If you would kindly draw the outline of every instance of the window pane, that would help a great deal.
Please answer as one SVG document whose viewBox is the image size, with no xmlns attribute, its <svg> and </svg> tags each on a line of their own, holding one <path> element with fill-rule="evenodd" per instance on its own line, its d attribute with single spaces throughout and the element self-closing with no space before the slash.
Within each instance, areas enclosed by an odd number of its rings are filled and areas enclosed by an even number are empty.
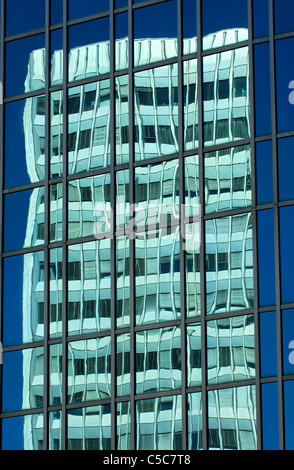
<svg viewBox="0 0 294 470">
<path fill-rule="evenodd" d="M 75 403 L 100 399 L 106 398 L 110 398 L 110 384 L 111 380 L 110 365 L 111 350 L 110 337 L 84 340 L 68 343 L 68 403 Z M 81 433 L 84 427 L 80 427 Z"/>
<path fill-rule="evenodd" d="M 255 359 L 254 336 L 254 318 L 251 314 L 250 316 L 239 316 L 207 322 L 207 337 L 208 383 L 222 383 L 249 379 L 255 377 Z"/>
<path fill-rule="evenodd" d="M 288 138 L 278 139 L 278 164 L 279 186 L 279 198 L 281 201 L 294 199 L 294 192 L 292 184 L 293 180 L 292 176 L 294 171 L 292 154 L 293 156 L 293 146 L 294 140 L 293 136 Z"/>
<path fill-rule="evenodd" d="M 263 377 L 269 377 L 277 375 L 277 351 L 276 328 L 276 311 L 270 312 L 260 312 L 260 353 L 261 375 Z"/>
<path fill-rule="evenodd" d="M 274 242 L 274 229 L 273 210 L 258 211 L 257 215 L 258 219 L 258 263 L 259 285 L 259 302 L 260 306 L 275 305 L 275 265 Z"/>
<path fill-rule="evenodd" d="M 294 29 L 294 23 L 293 19 L 294 11 L 294 3 L 290 0 L 274 0 L 274 10 L 275 30 L 275 34 L 293 31 Z"/>
<path fill-rule="evenodd" d="M 256 183 L 257 199 L 257 203 L 260 204 L 268 203 L 273 201 L 273 178 L 272 155 L 272 141 L 271 140 L 267 141 L 261 142 L 256 143 Z"/>
<path fill-rule="evenodd" d="M 134 66 L 148 64 L 158 61 L 171 58 L 177 56 L 177 4 L 175 0 L 170 1 L 134 10 Z M 168 18 L 168 21 L 162 21 L 163 18 Z"/>
<path fill-rule="evenodd" d="M 264 37 L 269 35 L 269 21 L 268 0 L 253 0 L 253 30 L 254 38 Z"/>
<path fill-rule="evenodd" d="M 182 447 L 182 430 L 181 407 L 181 396 L 177 396 L 157 398 L 137 401 L 137 450 L 180 450 Z"/>
<path fill-rule="evenodd" d="M 128 13 L 126 12 L 116 15 L 115 18 L 115 66 L 116 70 L 122 70 L 128 68 Z"/>
<path fill-rule="evenodd" d="M 23 410 L 43 407 L 44 387 L 44 347 L 30 348 L 22 350 L 3 353 L 3 389 L 2 408 L 4 412 Z"/>
<path fill-rule="evenodd" d="M 183 66 L 184 80 L 184 97 L 183 95 L 184 103 L 184 142 L 185 150 L 189 150 L 198 148 L 198 104 L 196 84 L 197 82 L 197 60 L 195 59 L 184 62 Z"/>
<path fill-rule="evenodd" d="M 271 134 L 271 96 L 270 73 L 269 43 L 262 43 L 254 46 L 255 88 L 255 126 L 257 136 Z"/>
<path fill-rule="evenodd" d="M 276 50 L 276 91 L 277 113 L 277 131 L 280 132 L 289 131 L 294 129 L 293 119 L 294 113 L 294 92 L 293 94 L 294 86 L 294 64 L 291 59 L 294 45 L 294 38 L 289 38 L 287 39 L 279 40 L 275 42 Z"/>
<path fill-rule="evenodd" d="M 244 214 L 212 220 L 206 221 L 206 288 L 207 312 L 208 314 L 245 309 L 253 307 L 253 269 L 252 246 L 252 223 L 250 214 Z"/>
<path fill-rule="evenodd" d="M 109 0 L 99 0 L 99 2 L 94 2 L 91 0 L 83 0 L 83 3 L 79 0 L 68 0 L 68 19 L 70 20 L 84 17 L 97 14 L 101 12 L 107 11 L 109 8 Z"/>
<path fill-rule="evenodd" d="M 116 144 L 116 164 L 121 164 L 129 162 L 129 96 L 128 81 L 128 77 L 126 74 L 125 76 L 117 77 L 116 80 Z"/>
<path fill-rule="evenodd" d="M 194 393 L 188 394 L 188 450 L 199 450 L 203 448 L 202 445 L 202 407 L 201 392 Z"/>
<path fill-rule="evenodd" d="M 279 433 L 278 400 L 278 390 L 277 383 L 266 383 L 261 385 L 262 399 L 262 420 L 263 442 L 263 450 L 279 450 Z"/>
<path fill-rule="evenodd" d="M 60 405 L 62 401 L 62 344 L 58 344 L 50 346 L 49 368 L 49 405 Z"/>
<path fill-rule="evenodd" d="M 117 396 L 125 396 L 130 395 L 130 334 L 118 335 L 116 345 L 116 390 Z"/>
<path fill-rule="evenodd" d="M 203 33 L 203 49 L 205 50 L 218 47 L 225 45 L 237 43 L 248 39 L 248 25 L 247 0 L 239 0 L 238 3 L 232 3 L 231 0 L 224 0 L 220 2 L 217 0 L 211 0 L 208 2 L 203 2 L 202 9 Z M 222 30 L 229 30 L 227 32 Z"/>
<path fill-rule="evenodd" d="M 169 328 L 155 329 L 147 331 L 136 333 L 136 394 L 155 392 L 153 391 L 173 390 L 181 388 L 181 336 L 179 327 L 173 327 Z"/>
<path fill-rule="evenodd" d="M 283 354 L 283 374 L 288 375 L 293 374 L 294 368 L 294 341 L 293 343 L 294 337 L 293 329 L 294 325 L 294 310 L 292 309 L 282 310 L 282 322 Z"/>
<path fill-rule="evenodd" d="M 292 281 L 293 277 L 294 255 L 294 247 L 292 242 L 294 235 L 294 206 L 290 206 L 286 207 L 280 207 L 280 245 L 281 279 L 281 300 L 283 304 L 293 302 L 294 298 L 293 285 Z"/>
<path fill-rule="evenodd" d="M 67 442 L 68 450 L 111 450 L 111 410 L 110 405 L 101 405 L 75 409 L 68 411 L 67 420 L 68 425 L 67 432 Z"/>
<path fill-rule="evenodd" d="M 208 391 L 208 405 L 209 449 L 230 450 L 256 450 L 256 393 L 254 385 Z"/>
<path fill-rule="evenodd" d="M 17 417 L 2 419 L 2 450 L 10 451 L 21 450 L 19 451 L 28 450 L 43 450 L 43 414 L 33 414 L 31 415 L 21 416 Z"/>
<path fill-rule="evenodd" d="M 218 212 L 224 210 L 247 207 L 251 205 L 251 153 L 250 146 L 242 146 L 211 152 L 205 154 L 205 176 L 206 198 L 206 213 Z"/>
<path fill-rule="evenodd" d="M 187 371 L 187 383 L 188 387 L 198 386 L 201 385 L 201 376 L 202 378 L 201 369 L 201 323 L 196 323 L 192 325 L 187 325 L 187 354 L 188 358 Z"/>
<path fill-rule="evenodd" d="M 183 0 L 183 54 L 191 54 L 197 52 L 197 30 L 196 7 L 196 0 Z"/>
<path fill-rule="evenodd" d="M 29 37 L 6 43 L 6 96 L 18 95 L 27 92 L 43 89 L 45 86 L 45 37 L 43 34 Z M 15 65 L 17 62 L 17 73 L 15 73 Z M 28 14 L 24 16 L 27 18 Z"/>
<path fill-rule="evenodd" d="M 9 0 L 5 2 L 6 8 L 6 19 L 5 23 L 6 31 L 6 35 L 9 36 L 34 30 L 44 28 L 45 26 L 45 0 L 31 0 L 28 2 L 23 2 L 23 0 Z"/>
<path fill-rule="evenodd" d="M 117 404 L 117 450 L 131 450 L 130 437 L 130 402 L 122 402 Z"/>
<path fill-rule="evenodd" d="M 9 257 L 4 260 L 3 326 L 3 342 L 4 346 L 14 345 L 36 341 L 41 341 L 44 337 L 44 251 L 31 253 L 20 256 Z"/>
<path fill-rule="evenodd" d="M 60 337 L 62 334 L 62 281 L 63 271 L 62 252 L 62 248 L 58 248 L 50 250 L 50 260 L 49 275 L 50 283 L 49 290 L 50 288 L 49 305 L 49 321 L 50 337 L 53 338 Z"/>
<path fill-rule="evenodd" d="M 117 327 L 120 328 L 129 326 L 130 322 L 130 286 L 129 282 L 130 276 L 129 243 L 129 237 L 117 237 L 116 244 L 116 274 L 117 280 L 116 284 L 117 288 L 116 295 L 116 315 Z"/>
<path fill-rule="evenodd" d="M 110 239 L 106 239 L 87 243 L 69 246 L 68 251 L 68 334 L 70 335 L 100 331 L 104 331 L 110 329 L 110 301 L 111 297 L 110 286 Z"/>
</svg>

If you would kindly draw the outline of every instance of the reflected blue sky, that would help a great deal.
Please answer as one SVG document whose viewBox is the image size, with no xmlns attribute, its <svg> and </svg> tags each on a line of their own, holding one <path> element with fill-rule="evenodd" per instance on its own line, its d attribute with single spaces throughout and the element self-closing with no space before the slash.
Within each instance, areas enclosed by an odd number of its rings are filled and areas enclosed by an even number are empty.
<svg viewBox="0 0 294 470">
<path fill-rule="evenodd" d="M 6 35 L 8 36 L 15 35 L 21 33 L 38 29 L 45 27 L 45 0 L 30 0 L 29 2 L 22 0 L 7 0 L 6 3 Z"/>
</svg>

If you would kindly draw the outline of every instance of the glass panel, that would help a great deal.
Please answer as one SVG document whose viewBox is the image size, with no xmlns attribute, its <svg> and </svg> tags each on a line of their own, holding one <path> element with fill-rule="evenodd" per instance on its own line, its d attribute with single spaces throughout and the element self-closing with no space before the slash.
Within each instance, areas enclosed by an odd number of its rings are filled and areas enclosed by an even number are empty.
<svg viewBox="0 0 294 470">
<path fill-rule="evenodd" d="M 256 143 L 256 179 L 257 203 L 260 204 L 271 202 L 273 201 L 273 178 L 272 155 L 272 141 L 260 142 Z"/>
<path fill-rule="evenodd" d="M 277 383 L 267 383 L 261 384 L 262 400 L 262 426 L 263 446 L 263 450 L 279 450 L 279 436 L 278 397 L 278 390 Z"/>
<path fill-rule="evenodd" d="M 54 92 L 50 94 L 50 113 L 51 117 L 50 130 L 50 178 L 54 178 L 61 177 L 63 172 L 63 92 L 61 91 Z"/>
<path fill-rule="evenodd" d="M 5 84 L 6 96 L 16 95 L 42 89 L 45 87 L 45 35 L 41 34 L 6 43 L 6 67 Z M 17 73 L 15 73 L 15 65 L 17 62 Z M 27 15 L 24 16 L 27 20 Z"/>
<path fill-rule="evenodd" d="M 5 104 L 5 187 L 13 187 L 45 180 L 44 179 L 45 168 L 45 95 L 40 96 Z M 17 173 L 15 170 L 16 166 L 18 169 Z"/>
<path fill-rule="evenodd" d="M 293 136 L 288 138 L 278 139 L 278 164 L 279 186 L 279 200 L 289 200 L 294 199 L 293 180 L 293 170 L 294 172 L 292 153 L 293 155 L 293 146 L 294 140 Z"/>
<path fill-rule="evenodd" d="M 4 346 L 8 346 L 43 340 L 44 336 L 44 251 L 41 252 L 29 253 L 22 256 L 9 257 L 4 259 L 3 309 L 3 342 Z"/>
<path fill-rule="evenodd" d="M 185 225 L 185 235 L 186 237 L 184 246 L 185 252 L 186 283 L 186 309 L 187 317 L 191 317 L 200 315 L 201 311 L 200 284 L 200 222 L 195 222 L 197 223 Z"/>
<path fill-rule="evenodd" d="M 131 434 L 130 427 L 130 402 L 123 402 L 117 404 L 117 449 L 120 450 L 131 450 L 130 432 Z"/>
<path fill-rule="evenodd" d="M 134 77 L 135 94 L 134 98 L 135 102 L 135 126 L 134 130 L 135 152 L 135 160 L 139 160 L 172 154 L 178 151 L 178 87 L 177 64 L 169 65 L 136 73 Z"/>
<path fill-rule="evenodd" d="M 179 327 L 172 327 L 170 328 L 163 328 L 140 332 L 136 334 L 136 394 L 155 392 L 153 391 L 173 390 L 181 388 L 181 331 Z"/>
<path fill-rule="evenodd" d="M 49 450 L 61 450 L 62 444 L 62 415 L 61 411 L 55 411 L 49 413 Z"/>
<path fill-rule="evenodd" d="M 68 446 L 68 450 L 111 450 L 111 410 L 110 405 L 99 405 L 101 406 L 96 406 L 74 409 L 68 411 L 68 438 L 67 442 Z"/>
<path fill-rule="evenodd" d="M 71 335 L 100 331 L 104 331 L 110 329 L 111 323 L 111 313 L 110 309 L 111 297 L 110 264 L 111 260 L 110 245 L 110 239 L 106 239 L 87 243 L 75 245 L 68 247 L 68 334 Z"/>
<path fill-rule="evenodd" d="M 277 376 L 277 358 L 276 317 L 276 311 L 270 312 L 260 312 L 260 354 L 261 376 L 266 377 Z"/>
<path fill-rule="evenodd" d="M 292 60 L 292 56 L 294 45 L 294 38 L 289 38 L 287 39 L 279 40 L 275 42 L 276 49 L 276 53 L 275 57 L 276 61 L 276 91 L 277 113 L 277 131 L 279 132 L 290 131 L 294 129 L 294 91 L 294 63 Z"/>
<path fill-rule="evenodd" d="M 150 165 L 142 167 L 135 168 L 135 191 L 136 213 L 135 215 L 136 227 L 151 227 L 158 223 L 174 223 L 179 221 L 179 164 L 178 160 L 173 160 L 154 165 Z"/>
<path fill-rule="evenodd" d="M 111 355 L 111 338 L 109 337 L 77 341 L 68 343 L 68 402 L 73 403 L 108 398 L 110 397 L 111 383 L 110 363 Z"/>
<path fill-rule="evenodd" d="M 129 46 L 128 41 L 128 13 L 126 12 L 115 16 L 115 66 L 116 70 L 122 70 L 128 68 L 128 50 Z"/>
<path fill-rule="evenodd" d="M 69 174 L 74 174 L 102 167 L 106 167 L 110 165 L 110 146 L 109 137 L 110 131 L 110 81 L 106 80 L 95 83 L 69 89 L 68 104 L 68 166 Z"/>
<path fill-rule="evenodd" d="M 294 257 L 294 247 L 293 243 L 294 231 L 294 206 L 290 206 L 286 207 L 281 207 L 279 212 L 280 216 L 280 243 L 281 289 L 281 300 L 282 304 L 293 302 L 294 300 L 293 282 L 292 281 L 293 277 Z"/>
<path fill-rule="evenodd" d="M 58 183 L 50 186 L 50 235 L 49 233 L 50 242 L 58 241 L 62 241 L 62 210 L 63 204 L 62 183 Z"/>
<path fill-rule="evenodd" d="M 285 431 L 285 450 L 294 450 L 294 438 L 293 431 L 294 409 L 293 403 L 294 385 L 294 380 L 284 381 L 284 409 Z"/>
<path fill-rule="evenodd" d="M 201 392 L 194 393 L 188 394 L 188 450 L 199 450 L 203 448 L 202 445 L 202 407 Z"/>
<path fill-rule="evenodd" d="M 203 58 L 203 81 L 204 141 L 205 145 L 212 145 L 238 141 L 239 140 L 249 138 L 250 133 L 249 120 L 249 103 L 248 80 L 249 73 L 248 52 L 248 47 L 238 49 L 211 55 Z"/>
<path fill-rule="evenodd" d="M 117 230 L 122 230 L 124 234 L 127 232 L 127 228 L 129 217 L 129 170 L 116 171 L 116 226 Z"/>
<path fill-rule="evenodd" d="M 196 0 L 183 0 L 183 54 L 189 54 L 196 53 L 197 49 L 197 29 L 196 6 Z"/>
<path fill-rule="evenodd" d="M 64 31 L 61 29 L 50 31 L 50 38 L 51 42 L 50 46 L 51 56 L 51 86 L 62 84 L 63 78 L 63 32 Z"/>
<path fill-rule="evenodd" d="M 182 447 L 182 426 L 181 395 L 178 396 L 154 398 L 155 399 L 141 400 L 137 401 L 137 450 L 180 450 Z"/>
<path fill-rule="evenodd" d="M 69 60 L 68 69 L 69 82 L 75 81 L 104 74 L 109 73 L 110 69 L 109 36 L 109 16 L 95 20 L 68 27 Z M 78 3 L 81 4 L 80 0 Z"/>
<path fill-rule="evenodd" d="M 253 308 L 253 266 L 252 243 L 252 224 L 251 213 L 210 220 L 206 221 L 206 291 L 207 313 L 209 314 Z"/>
<path fill-rule="evenodd" d="M 50 0 L 51 5 L 50 12 L 51 17 L 50 18 L 51 25 L 62 23 L 63 19 L 63 3 L 58 0 Z"/>
<path fill-rule="evenodd" d="M 129 97 L 128 80 L 128 76 L 126 75 L 120 77 L 116 77 L 116 134 L 116 165 L 130 162 L 129 161 Z"/>
<path fill-rule="evenodd" d="M 259 302 L 260 306 L 274 305 L 276 300 L 275 293 L 275 270 L 274 237 L 274 228 L 273 209 L 262 211 L 258 211 L 257 215 L 258 229 L 258 262 L 259 284 Z"/>
<path fill-rule="evenodd" d="M 50 346 L 49 373 L 49 405 L 60 405 L 62 401 L 62 344 L 58 344 Z"/>
<path fill-rule="evenodd" d="M 43 414 L 33 414 L 31 415 L 21 416 L 17 417 L 2 419 L 2 445 L 1 449 L 6 451 L 17 450 L 23 451 L 24 450 L 43 450 Z"/>
<path fill-rule="evenodd" d="M 185 150 L 189 150 L 198 148 L 198 108 L 197 85 L 197 59 L 192 59 L 183 63 L 184 83 L 183 97 L 184 115 L 184 146 Z"/>
<path fill-rule="evenodd" d="M 256 450 L 256 396 L 255 385 L 208 391 L 208 417 L 209 449 L 230 450 Z"/>
<path fill-rule="evenodd" d="M 104 238 L 105 234 L 109 233 L 111 229 L 110 187 L 110 174 L 104 174 L 92 177 L 75 180 L 69 182 L 68 187 L 68 237 L 71 239 L 95 235 L 95 238 Z"/>
<path fill-rule="evenodd" d="M 208 2 L 203 2 L 202 9 L 203 39 L 203 50 L 219 47 L 244 41 L 248 39 L 248 23 L 247 0 L 239 0 L 238 3 L 232 3 L 231 0 L 222 0 L 222 3 L 217 0 L 211 0 Z"/>
<path fill-rule="evenodd" d="M 129 326 L 130 322 L 130 269 L 129 246 L 129 237 L 118 237 L 116 240 L 116 277 L 117 279 L 116 284 L 117 288 L 116 295 L 116 319 L 117 327 L 121 328 Z"/>
<path fill-rule="evenodd" d="M 115 8 L 118 8 L 123 7 L 128 5 L 128 0 L 115 0 Z"/>
<path fill-rule="evenodd" d="M 4 218 L 4 250 L 7 251 L 40 245 L 44 244 L 44 188 L 41 187 L 30 190 L 7 194 L 4 198 L 5 213 Z"/>
<path fill-rule="evenodd" d="M 254 318 L 252 314 L 247 316 L 239 316 L 217 320 L 207 321 L 207 355 L 208 383 L 212 384 L 245 380 L 255 377 L 255 358 L 254 335 Z"/>
<path fill-rule="evenodd" d="M 185 217 L 189 217 L 198 216 L 199 212 L 199 159 L 198 155 L 185 158 Z"/>
<path fill-rule="evenodd" d="M 177 56 L 177 4 L 176 0 L 170 1 L 134 10 L 134 65 L 137 66 L 172 58 Z M 168 21 L 163 21 L 163 18 L 168 18 Z"/>
<path fill-rule="evenodd" d="M 293 374 L 294 368 L 294 310 L 292 309 L 283 310 L 282 315 L 282 323 L 283 355 L 283 374 L 288 375 Z"/>
<path fill-rule="evenodd" d="M 60 337 L 62 334 L 62 271 L 62 248 L 58 248 L 56 249 L 50 250 L 50 270 L 49 277 L 50 283 L 49 288 L 50 292 L 49 301 L 49 321 L 50 337 L 53 338 Z"/>
<path fill-rule="evenodd" d="M 188 387 L 198 386 L 201 385 L 201 327 L 200 323 L 195 323 L 197 324 L 187 325 L 187 383 Z"/>
<path fill-rule="evenodd" d="M 254 65 L 255 71 L 254 78 L 255 100 L 255 125 L 256 135 L 258 136 L 271 134 L 271 95 L 270 72 L 270 66 L 269 43 L 264 43 L 262 44 L 258 44 L 254 46 Z"/>
<path fill-rule="evenodd" d="M 99 2 L 93 2 L 93 0 L 83 0 L 83 3 L 79 0 L 68 0 L 68 19 L 71 20 L 88 16 L 93 15 L 109 10 L 109 0 L 99 0 Z"/>
<path fill-rule="evenodd" d="M 3 387 L 2 408 L 3 412 L 23 410 L 42 407 L 44 394 L 44 347 L 32 348 L 10 352 L 3 353 Z"/>
<path fill-rule="evenodd" d="M 264 37 L 269 35 L 269 17 L 268 4 L 268 0 L 253 0 L 253 32 L 254 38 Z"/>
<path fill-rule="evenodd" d="M 162 229 L 155 232 L 144 233 L 135 241 L 136 285 L 136 321 L 137 325 L 173 320 L 180 318 L 180 254 L 179 233 L 178 226 L 175 231 L 169 235 L 166 235 L 166 230 Z"/>
<path fill-rule="evenodd" d="M 130 395 L 130 335 L 128 332 L 127 334 L 119 335 L 117 336 L 116 351 L 116 392 L 117 396 L 125 396 Z"/>
<path fill-rule="evenodd" d="M 25 2 L 22 0 L 9 0 L 5 2 L 6 10 L 6 17 L 5 21 L 6 35 L 10 36 L 38 29 L 45 28 L 45 0 L 30 0 L 29 2 Z"/>
<path fill-rule="evenodd" d="M 289 32 L 294 30 L 294 23 L 293 19 L 294 11 L 294 3 L 290 0 L 274 0 L 274 12 L 275 30 L 275 34 Z"/>
<path fill-rule="evenodd" d="M 206 195 L 205 199 L 206 205 L 206 213 L 220 212 L 220 211 L 246 207 L 251 206 L 251 150 L 249 145 L 243 146 L 211 152 L 205 154 L 205 183 Z"/>
</svg>

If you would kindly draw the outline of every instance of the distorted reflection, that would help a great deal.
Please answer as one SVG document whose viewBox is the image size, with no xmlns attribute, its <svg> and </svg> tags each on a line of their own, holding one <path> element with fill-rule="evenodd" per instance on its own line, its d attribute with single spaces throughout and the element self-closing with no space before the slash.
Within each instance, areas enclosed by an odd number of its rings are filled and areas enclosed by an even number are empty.
<svg viewBox="0 0 294 470">
<path fill-rule="evenodd" d="M 208 425 L 209 449 L 232 450 L 256 450 L 257 435 L 256 428 L 256 393 L 254 385 L 208 391 Z"/>
<path fill-rule="evenodd" d="M 134 99 L 135 123 L 134 132 L 135 154 L 135 160 L 142 160 L 172 154 L 178 152 L 178 68 L 176 63 L 171 65 L 152 69 L 136 73 L 134 77 Z"/>
<path fill-rule="evenodd" d="M 229 382 L 248 379 L 255 377 L 255 358 L 254 335 L 254 319 L 253 315 L 248 315 L 209 321 L 207 323 L 207 365 L 208 383 L 218 383 Z"/>
<path fill-rule="evenodd" d="M 110 397 L 111 374 L 110 371 L 111 345 L 110 336 L 101 337 L 101 338 L 77 341 L 68 343 L 68 402 L 73 403 L 108 398 Z"/>
<path fill-rule="evenodd" d="M 180 450 L 182 447 L 182 412 L 181 395 L 176 395 L 150 399 L 141 400 L 137 401 L 137 450 Z"/>
<path fill-rule="evenodd" d="M 62 412 L 60 411 L 54 411 L 49 413 L 49 450 L 61 450 L 62 446 Z"/>
<path fill-rule="evenodd" d="M 185 150 L 197 149 L 198 145 L 198 107 L 197 84 L 197 59 L 194 59 L 183 62 L 183 77 L 184 81 L 183 96 L 184 118 L 184 146 Z"/>
<path fill-rule="evenodd" d="M 251 156 L 250 145 L 210 152 L 205 154 L 205 193 L 206 213 L 218 212 L 220 211 L 246 207 L 251 206 Z"/>
<path fill-rule="evenodd" d="M 61 404 L 62 392 L 62 344 L 50 345 L 49 362 L 49 405 L 57 405 Z"/>
<path fill-rule="evenodd" d="M 206 238 L 205 242 L 206 250 L 206 286 L 207 314 L 251 308 L 253 307 L 253 273 L 252 218 L 250 213 L 248 213 L 206 221 Z"/>
<path fill-rule="evenodd" d="M 67 440 L 68 446 L 68 450 L 111 450 L 111 410 L 110 405 L 99 405 L 101 406 L 96 406 L 74 409 L 68 411 L 68 435 Z"/>
<path fill-rule="evenodd" d="M 116 390 L 117 396 L 123 396 L 131 394 L 130 393 L 130 333 L 125 334 L 117 336 L 116 351 Z"/>
<path fill-rule="evenodd" d="M 32 348 L 3 353 L 3 393 L 2 402 L 3 412 L 25 410 L 43 407 L 44 391 L 44 347 Z"/>
<path fill-rule="evenodd" d="M 110 239 L 96 241 L 70 246 L 68 250 L 68 331 L 69 335 L 109 330 L 111 325 L 110 312 L 110 301 L 111 297 L 110 284 Z"/>
<path fill-rule="evenodd" d="M 5 258 L 3 267 L 4 271 L 3 312 L 3 342 L 4 346 L 17 345 L 37 341 L 41 341 L 44 337 L 44 251 Z"/>
<path fill-rule="evenodd" d="M 198 386 L 201 384 L 201 380 L 202 376 L 201 371 L 201 323 L 191 324 L 187 325 L 187 361 L 188 365 L 187 370 L 187 384 L 189 387 Z"/>
<path fill-rule="evenodd" d="M 62 281 L 63 274 L 62 271 L 62 248 L 57 248 L 50 251 L 49 282 L 49 327 L 50 337 L 53 338 L 60 337 L 62 334 Z"/>
<path fill-rule="evenodd" d="M 181 385 L 181 331 L 179 327 L 169 327 L 171 328 L 154 329 L 148 331 L 138 332 L 136 335 L 136 391 L 138 394 L 158 391 L 179 389 Z"/>
<path fill-rule="evenodd" d="M 130 269 L 129 246 L 129 241 L 128 237 L 117 237 L 116 242 L 116 273 L 117 279 L 116 288 L 117 286 L 116 295 L 116 322 L 118 328 L 129 326 L 130 322 Z"/>
<path fill-rule="evenodd" d="M 232 50 L 204 57 L 203 62 L 203 109 L 204 113 L 203 120 L 204 142 L 206 146 L 230 142 L 234 142 L 241 139 L 249 138 L 250 134 L 249 117 L 249 91 L 248 93 L 249 70 L 248 47 Z"/>
<path fill-rule="evenodd" d="M 180 317 L 180 254 L 179 231 L 176 226 L 174 233 L 166 234 L 166 229 L 162 229 L 151 232 L 145 232 L 135 241 L 136 299 L 136 321 L 138 325 L 176 319 Z"/>
<path fill-rule="evenodd" d="M 21 416 L 2 419 L 2 444 L 1 449 L 5 451 L 26 450 L 43 450 L 43 414 L 33 414 L 31 415 Z"/>
<path fill-rule="evenodd" d="M 117 450 L 130 450 L 131 446 L 131 442 L 130 440 L 131 436 L 130 425 L 131 420 L 130 417 L 130 402 L 122 402 L 117 404 L 117 428 L 116 426 L 117 434 Z"/>
<path fill-rule="evenodd" d="M 188 401 L 187 405 L 188 411 L 188 450 L 198 450 L 203 448 L 202 443 L 202 405 L 201 392 L 197 392 L 188 394 Z"/>
</svg>

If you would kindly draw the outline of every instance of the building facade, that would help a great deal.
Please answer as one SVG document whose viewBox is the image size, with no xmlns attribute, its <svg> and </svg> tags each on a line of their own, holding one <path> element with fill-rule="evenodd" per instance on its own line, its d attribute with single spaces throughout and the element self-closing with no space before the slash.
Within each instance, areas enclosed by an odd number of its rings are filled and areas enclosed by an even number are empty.
<svg viewBox="0 0 294 470">
<path fill-rule="evenodd" d="M 293 449 L 294 331 L 293 261 L 294 207 L 291 154 L 294 148 L 294 67 L 291 61 L 294 30 L 294 7 L 290 0 L 145 0 L 104 0 L 94 1 L 62 0 L 1 0 L 0 77 L 3 92 L 0 117 L 1 207 L 1 448 L 32 450 L 226 450 Z"/>
</svg>

